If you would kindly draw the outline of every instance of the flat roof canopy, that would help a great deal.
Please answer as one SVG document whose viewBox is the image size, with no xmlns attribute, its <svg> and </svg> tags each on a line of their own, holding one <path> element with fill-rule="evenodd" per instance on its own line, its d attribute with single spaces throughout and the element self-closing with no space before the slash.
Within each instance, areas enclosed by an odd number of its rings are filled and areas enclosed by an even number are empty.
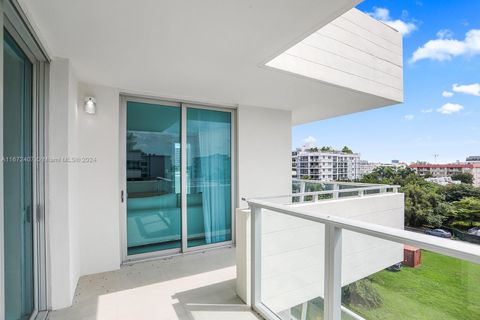
<svg viewBox="0 0 480 320">
<path fill-rule="evenodd" d="M 62 57 L 70 59 L 78 79 L 85 82 L 119 88 L 125 92 L 219 104 L 256 106 L 292 110 L 294 124 L 313 121 L 394 103 L 391 100 L 264 67 L 266 63 L 337 17 L 358 4 L 361 0 L 304 0 L 300 1 L 284 0 L 228 0 L 176 1 L 150 0 L 135 2 L 124 0 L 41 0 L 22 0 L 23 6 L 52 57 Z"/>
</svg>

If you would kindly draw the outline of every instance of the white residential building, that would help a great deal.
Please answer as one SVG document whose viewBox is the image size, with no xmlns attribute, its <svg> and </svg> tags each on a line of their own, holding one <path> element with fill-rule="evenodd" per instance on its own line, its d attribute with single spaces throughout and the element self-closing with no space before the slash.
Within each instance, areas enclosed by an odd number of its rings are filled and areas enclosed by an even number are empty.
<svg viewBox="0 0 480 320">
<path fill-rule="evenodd" d="M 300 148 L 296 151 L 292 152 L 292 163 L 293 169 L 296 173 L 296 178 L 301 179 L 309 179 L 323 181 L 337 181 L 354 180 L 360 177 L 360 153 L 346 153 L 339 151 L 329 151 L 325 152 L 319 151 L 312 151 L 308 148 Z"/>
<path fill-rule="evenodd" d="M 52 319 L 142 320 L 147 319 L 257 319 L 253 309 L 267 319 L 289 319 L 292 308 L 315 299 L 325 299 L 325 320 L 339 320 L 342 313 L 341 288 L 402 260 L 404 242 L 473 262 L 480 262 L 480 254 L 464 244 L 403 231 L 404 198 L 394 187 L 332 184 L 325 201 L 308 202 L 304 195 L 292 195 L 291 126 L 403 102 L 402 37 L 396 30 L 355 9 L 356 0 L 295 1 L 287 0 L 218 1 L 34 0 L 4 0 L 0 2 L 1 45 L 0 84 L 1 143 L 0 190 L 0 319 Z M 332 168 L 342 155 L 331 153 Z M 260 197 L 282 195 L 282 200 Z"/>
<path fill-rule="evenodd" d="M 471 164 L 480 164 L 480 156 L 468 156 L 466 159 L 466 163 Z"/>
<path fill-rule="evenodd" d="M 371 162 L 370 162 L 366 160 L 360 160 L 359 169 L 360 174 L 360 178 L 367 174 L 371 173 L 375 169 L 379 167 L 383 167 L 396 169 L 405 168 L 409 165 L 396 161 L 392 161 L 391 163 Z"/>
<path fill-rule="evenodd" d="M 440 177 L 450 177 L 456 174 L 461 173 L 470 173 L 473 177 L 473 185 L 478 187 L 480 184 L 480 163 L 470 162 L 466 163 L 442 164 L 427 164 L 415 163 L 408 166 L 413 169 L 417 174 L 421 176 Z"/>
<path fill-rule="evenodd" d="M 425 178 L 425 181 L 431 182 L 443 186 L 453 184 L 461 184 L 461 182 L 456 180 L 454 180 L 450 177 L 432 177 L 430 178 Z"/>
</svg>

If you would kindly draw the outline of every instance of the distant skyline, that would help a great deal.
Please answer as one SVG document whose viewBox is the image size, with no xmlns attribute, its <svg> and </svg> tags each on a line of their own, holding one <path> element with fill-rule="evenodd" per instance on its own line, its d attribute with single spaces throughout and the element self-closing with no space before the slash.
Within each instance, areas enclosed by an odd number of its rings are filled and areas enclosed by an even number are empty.
<svg viewBox="0 0 480 320">
<path fill-rule="evenodd" d="M 404 82 L 405 98 L 403 104 L 343 116 L 294 127 L 292 134 L 294 148 L 299 147 L 306 142 L 313 142 L 320 147 L 326 145 L 339 149 L 346 145 L 356 152 L 361 153 L 363 159 L 375 162 L 389 162 L 394 159 L 407 162 L 424 161 L 434 163 L 436 154 L 438 163 L 465 161 L 466 157 L 472 155 L 480 155 L 480 20 L 478 14 L 480 10 L 480 1 L 388 0 L 365 0 L 358 8 L 400 31 L 404 37 Z"/>
</svg>

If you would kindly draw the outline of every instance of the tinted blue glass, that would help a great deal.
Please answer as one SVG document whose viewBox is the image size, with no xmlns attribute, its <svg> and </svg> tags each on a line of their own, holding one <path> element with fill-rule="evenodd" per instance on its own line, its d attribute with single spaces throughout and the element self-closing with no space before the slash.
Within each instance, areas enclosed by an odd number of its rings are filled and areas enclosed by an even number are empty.
<svg viewBox="0 0 480 320">
<path fill-rule="evenodd" d="M 232 214 L 231 199 L 231 113 L 193 108 L 187 108 L 187 219 L 188 247 L 227 241 L 231 240 L 231 218 Z"/>
<path fill-rule="evenodd" d="M 4 207 L 5 297 L 5 320 L 28 319 L 34 310 L 34 279 L 33 256 L 33 225 L 32 164 L 28 159 L 32 154 L 32 64 L 10 35 L 5 30 L 4 35 L 4 72 L 3 76 L 4 92 L 3 123 L 4 185 Z"/>
<path fill-rule="evenodd" d="M 181 247 L 181 200 L 180 177 L 180 136 L 181 108 L 134 102 L 128 102 L 127 107 L 127 230 L 128 254 L 131 255 Z"/>
</svg>

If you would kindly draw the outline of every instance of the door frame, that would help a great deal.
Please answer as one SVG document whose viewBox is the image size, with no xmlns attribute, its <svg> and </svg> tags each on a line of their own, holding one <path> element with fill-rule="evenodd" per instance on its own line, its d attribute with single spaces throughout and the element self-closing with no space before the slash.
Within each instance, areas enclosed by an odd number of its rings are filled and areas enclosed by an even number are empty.
<svg viewBox="0 0 480 320">
<path fill-rule="evenodd" d="M 1 50 L 3 56 L 3 34 L 6 29 L 33 65 L 32 83 L 32 172 L 33 227 L 34 299 L 34 310 L 30 319 L 45 319 L 50 303 L 48 284 L 49 276 L 48 272 L 47 247 L 48 236 L 46 228 L 47 223 L 46 208 L 47 204 L 46 175 L 46 164 L 44 160 L 47 153 L 47 147 L 45 142 L 47 125 L 47 113 L 49 82 L 49 68 L 50 58 L 38 38 L 21 7 L 16 0 L 6 0 L 0 3 L 0 23 L 2 27 L 1 34 Z M 0 250 L 1 254 L 0 290 L 0 314 L 4 315 L 5 310 L 4 301 L 4 261 L 3 250 Z M 2 76 L 0 81 L 2 93 L 0 105 L 1 121 L 3 123 L 3 58 L 2 60 Z M 1 206 L 0 243 L 3 249 L 4 234 L 3 229 L 3 206 Z M 3 204 L 3 164 L 0 164 L 1 178 L 1 192 L 0 199 Z M 2 156 L 3 154 L 3 125 L 2 126 L 0 140 Z"/>
<path fill-rule="evenodd" d="M 188 102 L 181 100 L 158 98 L 126 93 L 120 93 L 119 140 L 120 145 L 119 149 L 120 173 L 119 185 L 120 203 L 120 240 L 122 264 L 129 264 L 140 261 L 185 254 L 217 248 L 232 246 L 235 242 L 235 224 L 236 186 L 236 129 L 237 125 L 236 118 L 236 107 L 220 106 L 206 103 L 192 102 Z M 128 101 L 178 107 L 181 111 L 181 168 L 180 172 L 181 176 L 181 244 L 180 248 L 170 249 L 134 255 L 128 255 L 127 240 L 127 217 L 126 174 L 126 115 L 127 105 Z M 187 124 L 186 111 L 188 107 L 200 109 L 226 112 L 230 112 L 231 116 L 231 229 L 231 240 L 223 242 L 192 247 L 188 247 L 187 234 L 187 206 L 186 193 L 187 189 L 186 182 L 186 165 L 187 159 L 185 149 L 187 138 L 186 126 Z"/>
</svg>

